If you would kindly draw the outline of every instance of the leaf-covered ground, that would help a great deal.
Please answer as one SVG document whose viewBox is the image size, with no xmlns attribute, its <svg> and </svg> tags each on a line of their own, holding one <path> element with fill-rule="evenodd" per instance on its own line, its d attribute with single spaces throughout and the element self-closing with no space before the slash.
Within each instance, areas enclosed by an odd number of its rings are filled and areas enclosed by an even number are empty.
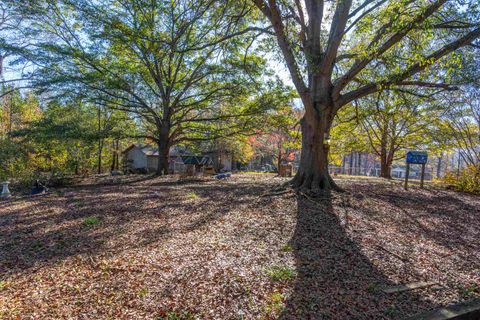
<svg viewBox="0 0 480 320">
<path fill-rule="evenodd" d="M 480 295 L 480 201 L 478 197 L 448 191 L 411 189 L 405 192 L 399 185 L 371 179 L 339 179 L 339 183 L 350 193 L 334 195 L 332 199 L 318 202 L 289 193 L 273 196 L 261 196 L 283 181 L 270 175 L 237 175 L 227 180 L 219 181 L 207 179 L 178 182 L 178 177 L 153 178 L 134 176 L 112 183 L 94 183 L 58 190 L 43 196 L 14 198 L 0 203 L 0 319 L 352 319 L 400 319 L 418 312 Z M 396 294 L 384 294 L 381 287 L 418 281 L 437 281 L 438 286 Z"/>
</svg>

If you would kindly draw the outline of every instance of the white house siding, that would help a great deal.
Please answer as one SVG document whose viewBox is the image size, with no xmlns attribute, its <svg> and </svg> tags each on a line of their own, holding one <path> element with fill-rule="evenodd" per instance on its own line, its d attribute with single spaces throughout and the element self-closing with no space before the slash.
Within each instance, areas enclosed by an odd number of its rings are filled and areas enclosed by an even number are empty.
<svg viewBox="0 0 480 320">
<path fill-rule="evenodd" d="M 128 151 L 127 158 L 127 159 L 131 161 L 131 166 L 134 170 L 135 169 L 147 168 L 147 156 L 137 147 L 133 147 L 132 149 Z"/>
<path fill-rule="evenodd" d="M 229 154 L 222 154 L 221 157 L 221 162 L 220 160 L 221 166 L 223 171 L 230 171 L 232 170 L 232 166 L 231 155 Z"/>
</svg>

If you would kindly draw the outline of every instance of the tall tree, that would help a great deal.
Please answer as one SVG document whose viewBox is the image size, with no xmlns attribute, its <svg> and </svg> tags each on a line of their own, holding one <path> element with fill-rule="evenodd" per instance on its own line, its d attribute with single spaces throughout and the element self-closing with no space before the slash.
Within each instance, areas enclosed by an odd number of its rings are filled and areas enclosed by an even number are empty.
<svg viewBox="0 0 480 320">
<path fill-rule="evenodd" d="M 121 110 L 138 117 L 144 131 L 142 136 L 149 139 L 158 145 L 159 152 L 157 174 L 168 173 L 168 153 L 171 146 L 192 139 L 213 138 L 238 132 L 248 123 L 250 115 L 258 113 L 262 106 L 251 104 L 244 97 L 248 91 L 253 92 L 260 87 L 254 79 L 261 74 L 264 60 L 248 52 L 252 38 L 251 32 L 258 31 L 258 27 L 248 27 L 248 18 L 252 8 L 245 1 L 231 0 L 220 2 L 213 0 L 152 1 L 148 0 L 77 0 L 53 0 L 16 2 L 9 0 L 2 0 L 10 3 L 29 20 L 28 32 L 37 39 L 34 49 L 19 53 L 36 62 L 38 66 L 33 79 L 33 85 L 60 96 L 73 95 L 111 109 Z M 216 130 L 218 122 L 229 125 Z"/>
<path fill-rule="evenodd" d="M 359 132 L 367 136 L 367 143 L 371 151 L 379 157 L 381 167 L 380 176 L 384 178 L 391 179 L 391 172 L 393 161 L 404 158 L 406 149 L 415 149 L 420 147 L 427 148 L 429 143 L 428 132 L 433 131 L 436 121 L 440 115 L 440 111 L 436 109 L 435 105 L 430 105 L 419 97 L 395 91 L 391 92 L 383 91 L 374 96 L 373 95 L 354 102 L 357 116 L 357 120 L 360 125 Z"/>
<path fill-rule="evenodd" d="M 470 166 L 474 166 L 480 164 L 480 89 L 470 87 L 458 92 L 454 95 L 449 95 L 443 100 L 448 103 L 449 108 L 444 117 L 446 122 L 448 131 L 453 139 L 453 143 L 464 163 Z"/>
<path fill-rule="evenodd" d="M 341 108 L 358 99 L 388 88 L 417 86 L 430 87 L 445 87 L 445 84 L 428 72 L 429 67 L 463 46 L 474 44 L 480 35 L 478 1 L 417 0 L 339 0 L 335 1 L 291 0 L 252 0 L 270 23 L 280 50 L 305 109 L 305 114 L 302 120 L 302 156 L 299 169 L 292 183 L 294 187 L 317 192 L 337 187 L 328 173 L 328 139 L 334 117 Z M 406 46 L 411 50 L 400 50 Z"/>
<path fill-rule="evenodd" d="M 295 108 L 290 104 L 284 104 L 268 115 L 263 126 L 257 130 L 257 133 L 250 142 L 252 145 L 256 156 L 271 157 L 279 170 L 282 162 L 287 161 L 293 161 L 298 150 L 299 152 L 301 136 L 299 122 L 301 115 L 301 111 Z"/>
</svg>

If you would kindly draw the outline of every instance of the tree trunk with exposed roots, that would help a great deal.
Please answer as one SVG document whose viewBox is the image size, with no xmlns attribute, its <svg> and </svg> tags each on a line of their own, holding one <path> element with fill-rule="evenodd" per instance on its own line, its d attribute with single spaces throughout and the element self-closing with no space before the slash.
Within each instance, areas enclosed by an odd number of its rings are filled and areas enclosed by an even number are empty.
<svg viewBox="0 0 480 320">
<path fill-rule="evenodd" d="M 331 177 L 328 171 L 328 159 L 329 145 L 327 141 L 332 123 L 331 119 L 330 112 L 325 112 L 319 113 L 307 108 L 306 115 L 301 119 L 302 137 L 302 150 L 300 164 L 299 168 L 291 183 L 294 188 L 300 191 L 316 194 L 326 193 L 331 190 L 341 191 Z M 324 110 L 330 111 L 331 107 Z"/>
</svg>

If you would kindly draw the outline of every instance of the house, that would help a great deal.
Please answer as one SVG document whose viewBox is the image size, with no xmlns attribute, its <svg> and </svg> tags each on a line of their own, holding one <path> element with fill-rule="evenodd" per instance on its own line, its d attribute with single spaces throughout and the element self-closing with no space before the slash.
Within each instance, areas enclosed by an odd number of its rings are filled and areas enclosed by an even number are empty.
<svg viewBox="0 0 480 320">
<path fill-rule="evenodd" d="M 404 166 L 398 166 L 391 169 L 391 176 L 394 178 L 405 178 L 406 174 L 406 167 Z M 415 177 L 416 173 L 412 172 L 408 174 L 411 178 Z"/>
<path fill-rule="evenodd" d="M 156 171 L 158 163 L 158 148 L 148 144 L 133 144 L 123 151 L 124 159 L 124 171 L 142 172 L 147 173 Z M 175 146 L 170 149 L 169 154 L 169 173 L 183 173 L 189 170 L 195 173 L 203 170 L 203 167 L 209 166 L 213 166 L 213 161 L 207 156 L 193 156 L 186 148 L 179 146 Z"/>
<path fill-rule="evenodd" d="M 205 152 L 202 154 L 208 157 L 212 160 L 214 169 L 218 172 L 223 172 L 232 171 L 234 168 L 233 154 L 231 151 L 225 150 L 212 150 Z"/>
<path fill-rule="evenodd" d="M 213 162 L 211 158 L 207 156 L 181 156 L 180 158 L 185 168 L 181 171 L 174 171 L 177 173 L 185 173 L 188 175 L 193 175 L 207 173 L 214 173 L 213 168 Z"/>
<path fill-rule="evenodd" d="M 158 163 L 158 148 L 154 148 L 153 146 L 146 144 L 132 144 L 126 149 L 122 152 L 124 156 L 124 164 L 127 169 L 134 171 L 139 171 L 152 172 L 156 171 Z"/>
</svg>

